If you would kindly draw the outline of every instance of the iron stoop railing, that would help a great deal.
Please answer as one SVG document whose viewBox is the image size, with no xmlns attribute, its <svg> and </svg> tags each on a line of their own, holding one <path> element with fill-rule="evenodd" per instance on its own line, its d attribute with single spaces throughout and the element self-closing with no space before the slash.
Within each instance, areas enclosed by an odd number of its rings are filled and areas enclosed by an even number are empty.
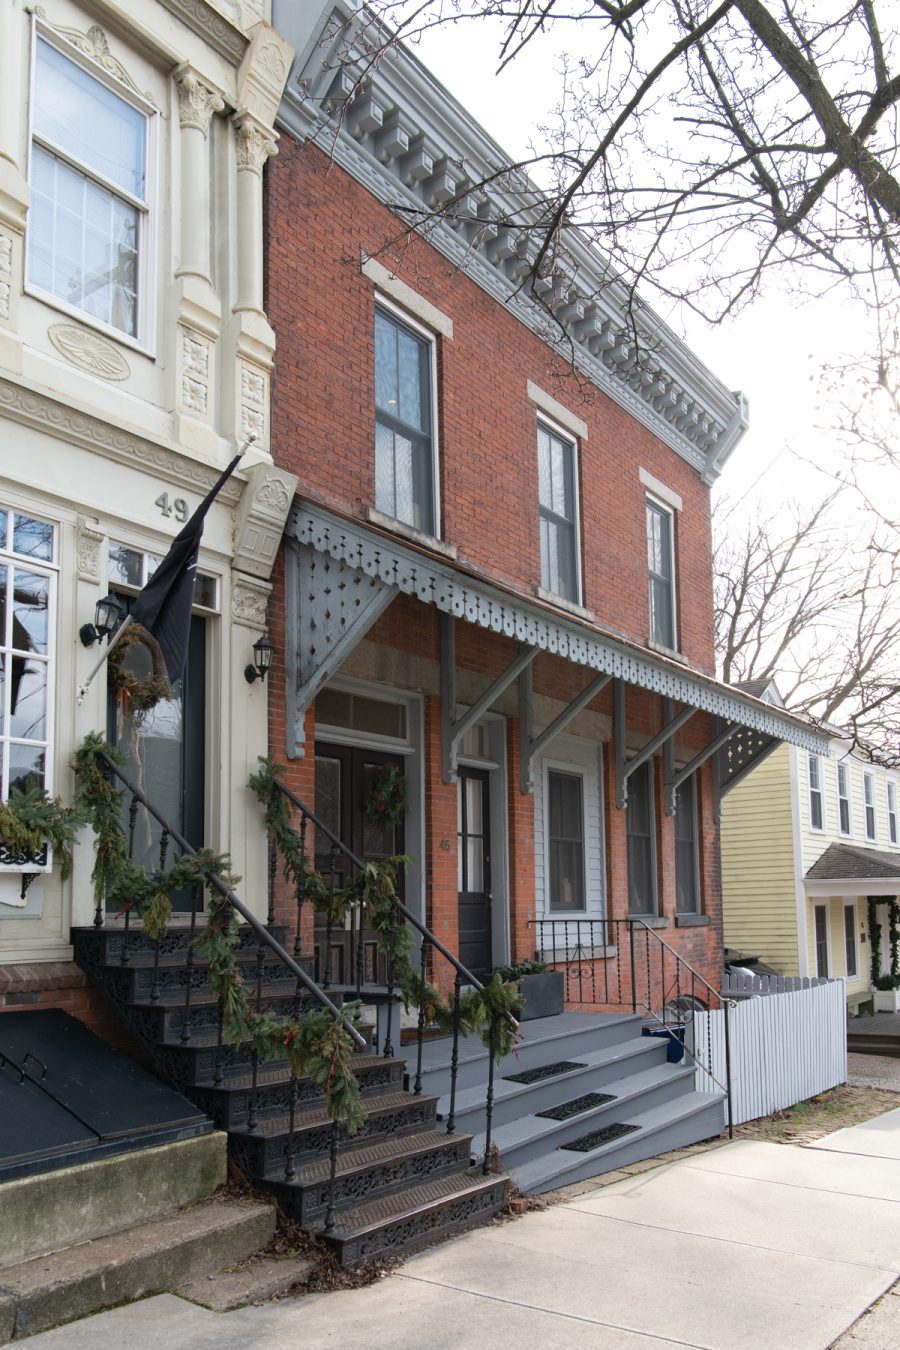
<svg viewBox="0 0 900 1350">
<path fill-rule="evenodd" d="M 308 974 L 296 957 L 287 951 L 229 887 L 218 877 L 212 875 L 209 881 L 258 938 L 256 958 L 256 1011 L 261 1010 L 263 999 L 263 970 L 267 951 L 279 960 L 295 979 L 294 1010 L 298 1011 L 303 991 L 342 1025 L 358 1050 L 367 1050 L 366 1040 L 338 1007 Z M 169 846 L 174 845 L 186 856 L 198 853 L 177 830 L 168 823 L 143 792 L 110 757 L 103 755 L 102 760 L 110 775 L 119 781 L 130 796 L 127 834 L 129 859 L 133 858 L 138 809 L 142 806 L 160 827 L 159 872 L 164 873 Z M 202 911 L 202 886 L 192 886 L 186 962 L 184 1008 L 180 1038 L 181 1044 L 189 1044 L 191 1037 L 190 1016 L 198 914 Z M 329 1197 L 325 1222 L 325 1233 L 333 1232 L 335 1221 L 334 1203 L 340 1122 L 332 1120 L 330 1130 Z M 214 1060 L 213 1084 L 220 1087 L 224 1080 L 224 1001 L 218 997 L 217 1042 Z M 251 1054 L 251 1091 L 247 1125 L 248 1133 L 258 1129 L 258 1098 L 259 1056 L 255 1048 Z M 290 1102 L 286 1181 L 294 1176 L 294 1145 L 297 1081 L 294 1076 Z M 153 941 L 153 972 L 149 998 L 152 1005 L 159 1002 L 160 938 Z M 120 966 L 128 966 L 131 909 L 125 908 Z M 102 903 L 97 906 L 94 918 L 94 928 L 104 927 Z"/>
<path fill-rule="evenodd" d="M 423 990 L 426 980 L 436 985 L 435 966 L 437 958 L 443 959 L 452 972 L 450 1088 L 446 1132 L 454 1134 L 459 1060 L 461 995 L 466 987 L 480 992 L 484 986 L 439 939 L 436 935 L 395 896 L 391 902 L 394 921 L 410 925 L 420 935 L 419 970 Z M 308 831 L 311 826 L 329 841 L 329 895 L 335 893 L 336 855 L 341 854 L 358 874 L 364 871 L 365 861 L 346 845 L 281 780 L 275 780 L 275 787 L 299 814 L 300 849 L 303 859 L 307 858 Z M 485 1103 L 485 1145 L 481 1168 L 483 1174 L 488 1175 L 492 1168 L 491 1143 L 494 1098 L 495 1048 L 497 1041 L 498 1019 L 495 1015 L 488 1030 L 488 1073 Z M 352 967 L 355 973 L 355 994 L 364 996 L 365 955 L 364 922 L 365 900 L 353 903 L 351 918 Z M 393 963 L 388 959 L 386 965 L 385 1002 L 385 1025 L 382 1052 L 387 1059 L 393 1056 L 393 1017 L 396 988 Z M 429 1026 L 424 999 L 420 997 L 417 1012 L 415 1070 L 412 1089 L 414 1096 L 422 1093 L 423 1049 Z M 297 884 L 294 953 L 296 959 L 302 960 L 303 918 L 306 885 L 304 868 L 303 879 Z M 274 915 L 274 886 L 278 860 L 274 844 L 270 839 L 269 871 L 270 883 L 270 922 Z M 333 921 L 330 904 L 327 928 L 324 984 L 328 985 Z M 509 1013 L 505 1018 L 515 1031 L 519 1023 Z"/>
<path fill-rule="evenodd" d="M 733 1137 L 731 1074 L 730 1009 L 732 1004 L 639 917 L 623 919 L 591 918 L 546 918 L 529 921 L 535 932 L 536 957 L 564 974 L 566 1003 L 607 1008 L 630 1008 L 633 1013 L 642 1012 L 672 1037 L 692 1023 L 692 1012 L 721 1007 L 724 1013 L 725 1083 L 712 1072 L 713 1050 L 709 1021 L 701 1041 L 684 1042 L 685 1053 L 713 1080 L 726 1097 L 729 1137 Z"/>
</svg>

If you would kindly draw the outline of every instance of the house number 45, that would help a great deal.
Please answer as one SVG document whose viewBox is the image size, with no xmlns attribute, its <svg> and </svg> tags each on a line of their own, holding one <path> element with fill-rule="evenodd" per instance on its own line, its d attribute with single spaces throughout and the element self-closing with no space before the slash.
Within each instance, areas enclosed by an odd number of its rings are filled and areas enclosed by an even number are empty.
<svg viewBox="0 0 900 1350">
<path fill-rule="evenodd" d="M 174 516 L 176 520 L 182 523 L 188 519 L 189 509 L 187 501 L 179 497 L 170 500 L 169 494 L 165 492 L 156 499 L 154 504 L 158 507 L 163 515 L 168 518 Z"/>
</svg>

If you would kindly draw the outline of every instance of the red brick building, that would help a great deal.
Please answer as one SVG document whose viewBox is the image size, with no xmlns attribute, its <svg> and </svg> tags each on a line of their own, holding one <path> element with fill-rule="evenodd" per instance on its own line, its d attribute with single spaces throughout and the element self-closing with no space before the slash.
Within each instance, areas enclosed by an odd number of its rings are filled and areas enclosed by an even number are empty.
<svg viewBox="0 0 900 1350">
<path fill-rule="evenodd" d="M 267 311 L 278 336 L 272 419 L 275 462 L 299 478 L 270 625 L 278 656 L 269 694 L 274 756 L 289 759 L 291 786 L 357 851 L 373 857 L 401 848 L 409 855 L 405 900 L 476 975 L 541 950 L 555 960 L 589 955 L 595 1000 L 623 997 L 623 919 L 641 919 L 717 988 L 722 956 L 717 801 L 750 762 L 783 739 L 806 744 L 809 728 L 715 680 L 709 488 L 747 423 L 744 400 L 723 387 L 648 309 L 636 338 L 602 260 L 575 236 L 533 293 L 526 278 L 536 244 L 520 226 L 526 203 L 509 185 L 476 186 L 504 156 L 408 51 L 398 50 L 359 85 L 353 31 L 341 6 L 323 4 L 301 19 L 276 4 L 274 20 L 298 51 L 280 115 L 280 151 L 267 170 Z M 408 811 L 396 833 L 371 820 L 371 793 L 391 762 L 403 776 Z"/>
</svg>

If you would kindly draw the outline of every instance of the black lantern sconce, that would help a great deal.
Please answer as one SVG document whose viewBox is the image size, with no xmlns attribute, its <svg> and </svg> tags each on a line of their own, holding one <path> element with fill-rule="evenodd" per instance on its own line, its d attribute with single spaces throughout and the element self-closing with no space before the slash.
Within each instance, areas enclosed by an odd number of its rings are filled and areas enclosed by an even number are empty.
<svg viewBox="0 0 900 1350">
<path fill-rule="evenodd" d="M 244 675 L 248 683 L 252 684 L 258 679 L 264 681 L 271 666 L 273 651 L 273 647 L 268 635 L 264 633 L 253 645 L 253 664 L 245 667 Z"/>
<path fill-rule="evenodd" d="M 84 646 L 88 647 L 98 640 L 111 637 L 125 616 L 125 605 L 111 593 L 96 603 L 94 624 L 83 624 L 79 630 L 80 640 Z"/>
</svg>

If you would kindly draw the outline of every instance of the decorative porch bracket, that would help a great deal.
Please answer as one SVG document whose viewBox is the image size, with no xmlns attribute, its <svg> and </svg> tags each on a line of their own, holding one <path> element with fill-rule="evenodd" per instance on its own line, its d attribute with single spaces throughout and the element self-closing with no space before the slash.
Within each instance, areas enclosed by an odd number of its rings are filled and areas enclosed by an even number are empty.
<svg viewBox="0 0 900 1350">
<path fill-rule="evenodd" d="M 399 588 L 316 551 L 311 545 L 298 544 L 288 535 L 286 539 L 286 622 L 285 645 L 287 704 L 286 747 L 289 758 L 303 757 L 305 710 L 399 592 Z"/>
<path fill-rule="evenodd" d="M 675 815 L 675 796 L 678 788 L 709 758 L 724 746 L 740 729 L 740 723 L 728 723 L 725 728 L 717 735 L 683 767 L 666 780 L 665 790 L 667 814 Z"/>
<path fill-rule="evenodd" d="M 466 733 L 496 701 L 517 677 L 530 668 L 538 648 L 522 644 L 518 655 L 469 708 L 457 717 L 455 637 L 455 619 L 453 615 L 441 613 L 441 671 L 443 780 L 448 783 L 456 781 L 457 775 L 459 744 Z"/>
<path fill-rule="evenodd" d="M 601 692 L 612 679 L 610 675 L 602 674 L 593 679 L 563 710 L 546 728 L 535 736 L 533 729 L 533 704 L 532 671 L 530 665 L 522 672 L 519 682 L 520 734 L 520 791 L 525 794 L 534 792 L 533 763 L 538 754 Z"/>
<path fill-rule="evenodd" d="M 742 726 L 716 754 L 715 795 L 716 820 L 721 822 L 722 798 L 729 792 L 766 758 L 783 743 L 778 737 L 767 736 L 760 732 Z"/>
<path fill-rule="evenodd" d="M 626 713 L 624 681 L 617 679 L 615 689 L 616 805 L 620 809 L 627 807 L 627 788 L 628 778 L 662 748 L 664 752 L 667 784 L 674 771 L 674 736 L 698 711 L 696 707 L 688 706 L 673 716 L 671 711 L 672 701 L 665 697 L 663 704 L 665 723 L 663 727 L 640 751 L 629 757 L 626 750 Z M 669 812 L 667 793 L 666 808 L 668 814 L 674 813 L 674 805 Z"/>
</svg>

